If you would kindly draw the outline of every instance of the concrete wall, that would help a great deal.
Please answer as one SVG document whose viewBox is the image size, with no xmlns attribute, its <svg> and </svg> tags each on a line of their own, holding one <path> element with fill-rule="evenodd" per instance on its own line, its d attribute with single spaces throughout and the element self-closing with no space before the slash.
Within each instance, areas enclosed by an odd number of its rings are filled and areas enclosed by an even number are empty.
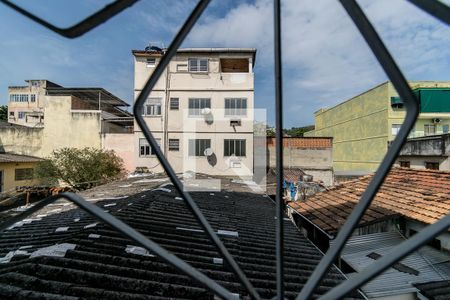
<svg viewBox="0 0 450 300">
<path fill-rule="evenodd" d="M 103 134 L 102 137 L 103 148 L 107 150 L 113 150 L 118 156 L 122 158 L 125 167 L 128 172 L 133 172 L 135 169 L 135 154 L 134 137 L 134 133 L 122 134 L 113 134 L 107 133 L 109 134 Z"/>
<path fill-rule="evenodd" d="M 253 171 L 253 113 L 254 75 L 252 69 L 252 55 L 247 53 L 178 53 L 172 60 L 155 86 L 150 97 L 161 98 L 161 116 L 144 116 L 145 121 L 156 138 L 161 139 L 161 148 L 177 173 L 191 169 L 203 173 L 234 176 L 241 174 L 250 175 Z M 136 98 L 145 83 L 155 68 L 147 66 L 147 57 L 152 57 L 156 59 L 156 66 L 159 62 L 161 57 L 157 54 L 136 54 L 134 58 L 135 62 L 135 84 L 134 89 Z M 213 167 L 205 157 L 189 157 L 187 153 L 188 149 L 188 142 L 189 138 L 198 138 L 211 139 L 211 147 L 214 151 L 217 162 Z M 223 156 L 224 139 L 246 139 L 246 157 L 237 158 L 241 163 L 241 168 L 231 168 L 229 159 Z M 241 126 L 230 126 L 230 120 L 238 118 L 225 116 L 225 98 L 247 98 L 247 116 L 240 116 Z M 188 115 L 189 98 L 209 98 L 211 102 L 212 122 L 205 122 L 204 116 L 193 117 Z M 146 167 L 155 172 L 163 171 L 156 157 L 140 157 L 139 152 L 139 139 L 144 136 L 135 122 L 135 167 Z M 249 67 L 249 73 L 223 73 L 220 69 L 220 59 L 224 57 L 236 57 L 248 59 Z M 194 73 L 188 72 L 188 58 L 208 58 L 208 72 L 202 73 Z M 168 139 L 180 139 L 180 151 L 168 151 Z M 169 104 L 170 98 L 179 98 L 179 110 L 169 110 Z"/>
<path fill-rule="evenodd" d="M 25 168 L 35 168 L 36 164 L 35 162 L 31 163 L 25 163 L 0 163 L 0 172 L 3 172 L 2 192 L 12 191 L 15 190 L 16 186 L 30 186 L 35 185 L 39 183 L 39 181 L 35 179 L 29 180 L 25 180 L 15 181 L 15 170 Z"/>
<path fill-rule="evenodd" d="M 101 148 L 100 123 L 100 111 L 95 111 L 71 110 L 71 96 L 52 96 L 46 98 L 45 107 L 45 124 L 44 128 L 35 128 L 14 126 L 0 128 L 0 142 L 3 151 L 40 157 L 45 157 L 50 155 L 54 150 L 65 147 L 83 148 L 88 147 Z"/>
</svg>

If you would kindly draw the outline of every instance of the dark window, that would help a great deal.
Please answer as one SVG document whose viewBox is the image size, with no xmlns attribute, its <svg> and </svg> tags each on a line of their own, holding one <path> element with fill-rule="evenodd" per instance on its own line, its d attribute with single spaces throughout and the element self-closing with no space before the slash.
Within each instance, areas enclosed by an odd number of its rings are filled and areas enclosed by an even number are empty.
<svg viewBox="0 0 450 300">
<path fill-rule="evenodd" d="M 154 150 L 149 144 L 145 138 L 140 138 L 139 141 L 139 156 L 143 157 L 153 155 L 157 154 L 156 153 Z M 160 147 L 161 139 L 156 139 L 157 142 Z"/>
<path fill-rule="evenodd" d="M 424 127 L 424 132 L 426 136 L 429 135 L 435 135 L 436 133 L 436 125 L 432 124 L 425 124 Z"/>
<path fill-rule="evenodd" d="M 435 170 L 439 170 L 439 163 L 437 162 L 425 162 L 425 167 L 426 169 Z"/>
<path fill-rule="evenodd" d="M 190 98 L 189 101 L 189 116 L 200 116 L 202 113 L 202 109 L 207 108 L 211 108 L 211 103 L 209 98 Z"/>
<path fill-rule="evenodd" d="M 408 161 L 400 161 L 400 167 L 409 168 L 410 168 L 410 162 Z"/>
<path fill-rule="evenodd" d="M 30 100 L 31 102 L 35 102 L 36 100 L 36 95 L 34 94 L 32 94 Z"/>
<path fill-rule="evenodd" d="M 179 151 L 179 139 L 169 139 L 169 151 Z"/>
<path fill-rule="evenodd" d="M 25 118 L 25 112 L 20 112 L 19 110 L 18 114 L 18 118 L 21 119 Z"/>
<path fill-rule="evenodd" d="M 25 180 L 29 180 L 33 179 L 33 168 L 23 168 L 19 169 L 15 169 L 15 180 L 18 181 Z"/>
<path fill-rule="evenodd" d="M 157 116 L 161 115 L 161 103 L 162 99 L 160 98 L 148 98 L 145 106 L 145 110 L 144 114 L 148 116 Z"/>
<path fill-rule="evenodd" d="M 193 58 L 188 60 L 188 64 L 189 72 L 208 72 L 208 61 L 207 59 L 203 59 Z"/>
<path fill-rule="evenodd" d="M 225 101 L 225 116 L 246 116 L 247 114 L 247 99 L 243 98 L 226 98 Z"/>
<path fill-rule="evenodd" d="M 205 156 L 204 152 L 206 151 L 204 150 L 211 147 L 211 140 L 209 139 L 189 139 L 189 156 Z"/>
<path fill-rule="evenodd" d="M 156 63 L 156 59 L 154 58 L 148 58 L 147 57 L 146 62 L 147 67 L 155 67 Z"/>
<path fill-rule="evenodd" d="M 14 111 L 10 111 L 12 112 L 9 112 L 9 116 L 14 117 L 15 116 L 15 112 Z"/>
<path fill-rule="evenodd" d="M 224 142 L 224 156 L 233 156 L 231 155 L 238 156 L 246 156 L 246 140 L 244 139 L 225 139 Z"/>
<path fill-rule="evenodd" d="M 170 110 L 178 110 L 179 108 L 179 98 L 170 98 Z"/>
</svg>

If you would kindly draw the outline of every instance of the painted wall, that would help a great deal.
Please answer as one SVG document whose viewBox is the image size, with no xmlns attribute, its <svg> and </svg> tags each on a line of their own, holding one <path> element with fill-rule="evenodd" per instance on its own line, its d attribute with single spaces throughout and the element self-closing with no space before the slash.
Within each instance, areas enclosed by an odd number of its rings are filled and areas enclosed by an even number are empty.
<svg viewBox="0 0 450 300">
<path fill-rule="evenodd" d="M 252 69 L 252 54 L 244 53 L 178 53 L 172 60 L 152 91 L 150 97 L 161 98 L 161 116 L 144 116 L 145 121 L 155 137 L 161 140 L 161 148 L 177 173 L 190 170 L 202 173 L 235 176 L 243 174 L 247 176 L 253 173 L 253 115 L 254 75 Z M 154 70 L 154 66 L 147 66 L 147 57 L 154 57 L 158 65 L 161 56 L 157 54 L 134 55 L 135 64 L 135 84 L 134 89 L 136 98 L 146 81 Z M 214 151 L 218 163 L 212 166 L 205 157 L 188 157 L 188 142 L 189 138 L 200 138 L 211 139 L 211 147 Z M 237 158 L 241 163 L 241 168 L 232 168 L 228 158 L 223 157 L 224 139 L 246 139 L 246 157 Z M 237 118 L 225 116 L 225 98 L 247 98 L 247 116 L 240 116 L 241 126 L 230 126 L 230 120 Z M 189 98 L 211 98 L 212 122 L 205 122 L 204 116 L 194 117 L 188 115 Z M 135 121 L 135 167 L 146 167 L 155 172 L 161 172 L 162 168 L 155 157 L 140 157 L 139 152 L 139 139 L 144 137 Z M 220 61 L 222 57 L 248 58 L 249 68 L 249 73 L 223 73 L 220 69 Z M 208 58 L 208 73 L 188 73 L 188 58 Z M 180 139 L 180 151 L 169 151 L 167 139 Z M 179 110 L 173 110 L 169 109 L 170 98 L 179 98 Z M 167 128 L 166 134 L 163 129 Z"/>
<path fill-rule="evenodd" d="M 118 156 L 122 158 L 125 167 L 128 172 L 133 172 L 135 169 L 135 156 L 134 133 L 122 134 L 113 134 L 107 133 L 109 134 L 103 134 L 102 137 L 103 148 L 107 150 L 113 150 Z"/>
<path fill-rule="evenodd" d="M 3 173 L 2 192 L 12 191 L 15 190 L 16 186 L 30 186 L 34 185 L 39 184 L 39 181 L 35 179 L 29 180 L 25 180 L 15 181 L 15 170 L 25 168 L 35 168 L 36 164 L 35 162 L 31 163 L 25 163 L 0 163 L 0 169 Z"/>
<path fill-rule="evenodd" d="M 399 96 L 390 82 L 386 82 L 329 109 L 321 109 L 315 113 L 315 130 L 305 134 L 305 136 L 328 136 L 333 137 L 333 165 L 336 175 L 366 174 L 375 171 L 387 152 L 388 142 L 395 138 L 392 129 L 392 124 L 402 124 L 405 117 L 405 109 L 391 108 L 390 98 Z M 423 134 L 424 124 L 432 124 L 432 118 L 441 118 L 442 122 L 437 127 L 437 133 L 444 131 L 442 126 L 449 123 L 450 117 L 449 113 L 437 113 L 433 114 L 421 114 L 412 135 Z M 412 89 L 423 87 L 441 87 L 450 86 L 450 82 L 428 82 L 410 82 Z"/>
<path fill-rule="evenodd" d="M 45 124 L 44 128 L 35 128 L 14 126 L 0 128 L 0 140 L 1 146 L 5 152 L 41 157 L 45 157 L 51 154 L 53 150 L 65 147 L 83 148 L 88 147 L 101 148 L 100 123 L 100 111 L 93 110 L 89 111 L 77 110 L 71 110 L 71 96 L 52 96 L 46 97 L 45 106 Z"/>
</svg>

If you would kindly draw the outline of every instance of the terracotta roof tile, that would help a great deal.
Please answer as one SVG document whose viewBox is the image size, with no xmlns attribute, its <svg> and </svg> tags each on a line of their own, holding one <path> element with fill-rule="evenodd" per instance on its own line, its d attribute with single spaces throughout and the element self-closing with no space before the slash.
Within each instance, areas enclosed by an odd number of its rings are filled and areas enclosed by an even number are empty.
<svg viewBox="0 0 450 300">
<path fill-rule="evenodd" d="M 401 215 L 407 218 L 428 224 L 433 223 L 450 213 L 450 172 L 427 170 L 417 170 L 406 168 L 394 168 L 390 172 L 371 205 L 361 220 L 359 226 L 363 226 L 376 220 L 397 215 Z M 318 193 L 304 202 L 293 202 L 289 204 L 300 213 L 304 215 L 315 224 L 330 233 L 337 232 L 349 215 L 373 177 L 373 174 L 358 179 L 346 182 L 331 188 L 327 191 Z M 327 229 L 322 225 L 327 223 Z"/>
</svg>

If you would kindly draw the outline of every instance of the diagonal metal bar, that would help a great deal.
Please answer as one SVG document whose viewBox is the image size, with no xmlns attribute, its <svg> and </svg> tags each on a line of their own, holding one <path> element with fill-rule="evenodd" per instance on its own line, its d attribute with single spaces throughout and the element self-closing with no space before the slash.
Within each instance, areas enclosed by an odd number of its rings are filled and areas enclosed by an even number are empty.
<svg viewBox="0 0 450 300">
<path fill-rule="evenodd" d="M 394 248 L 394 249 L 380 259 L 370 265 L 360 273 L 351 277 L 351 280 L 347 280 L 331 290 L 319 299 L 327 300 L 340 299 L 353 290 L 360 287 L 378 275 L 409 254 L 423 246 L 436 236 L 445 231 L 450 227 L 450 214 L 435 223 L 428 226 L 412 237 Z"/>
<path fill-rule="evenodd" d="M 407 0 L 409 1 L 421 9 L 425 11 L 436 18 L 440 20 L 448 25 L 450 25 L 450 7 L 443 3 L 437 0 Z"/>
<path fill-rule="evenodd" d="M 119 0 L 107 5 L 102 9 L 91 15 L 80 22 L 68 28 L 60 28 L 33 14 L 8 0 L 0 0 L 0 2 L 48 29 L 67 38 L 76 38 L 95 28 L 134 4 L 140 0 Z"/>
<path fill-rule="evenodd" d="M 276 138 L 276 221 L 276 273 L 277 299 L 284 299 L 284 216 L 283 212 L 284 208 L 282 187 L 284 178 L 283 173 L 283 114 L 282 81 L 282 72 L 281 31 L 281 5 L 280 0 L 274 0 L 274 58 L 275 86 Z"/>
<path fill-rule="evenodd" d="M 298 294 L 297 299 L 309 299 L 337 257 L 355 228 L 358 224 L 364 213 L 370 205 L 378 190 L 384 181 L 387 175 L 410 131 L 413 127 L 417 118 L 419 112 L 418 105 L 418 101 L 409 86 L 406 80 L 382 41 L 369 21 L 357 3 L 353 0 L 340 0 L 340 1 L 359 30 L 387 75 L 392 82 L 400 97 L 404 100 L 406 109 L 406 116 L 403 124 L 400 130 L 376 172 L 372 180 L 363 194 L 360 200 L 337 235 L 336 242 L 327 252 L 316 268 L 299 295 Z"/>
<path fill-rule="evenodd" d="M 38 203 L 21 214 L 5 222 L 0 225 L 0 232 L 12 225 L 16 221 L 21 220 L 30 215 L 36 212 L 43 207 L 54 202 L 59 199 L 63 198 L 72 202 L 79 207 L 123 234 L 127 237 L 133 240 L 165 261 L 183 272 L 187 275 L 195 279 L 204 285 L 209 289 L 224 299 L 235 299 L 236 297 L 223 287 L 187 263 L 180 259 L 134 229 L 110 214 L 103 211 L 102 209 L 87 201 L 83 198 L 73 193 L 64 193 L 59 195 L 50 197 L 42 200 Z"/>
<path fill-rule="evenodd" d="M 138 96 L 134 105 L 133 110 L 136 121 L 148 142 L 151 146 L 165 171 L 171 180 L 175 188 L 186 202 L 189 208 L 210 239 L 214 244 L 234 273 L 253 299 L 260 299 L 260 297 L 248 279 L 224 245 L 215 232 L 189 193 L 185 191 L 181 182 L 177 177 L 175 172 L 161 150 L 153 136 L 143 117 L 143 107 L 146 100 L 158 80 L 176 53 L 178 49 L 211 0 L 200 0 L 197 5 L 188 18 L 175 37 L 147 82 Z"/>
</svg>

